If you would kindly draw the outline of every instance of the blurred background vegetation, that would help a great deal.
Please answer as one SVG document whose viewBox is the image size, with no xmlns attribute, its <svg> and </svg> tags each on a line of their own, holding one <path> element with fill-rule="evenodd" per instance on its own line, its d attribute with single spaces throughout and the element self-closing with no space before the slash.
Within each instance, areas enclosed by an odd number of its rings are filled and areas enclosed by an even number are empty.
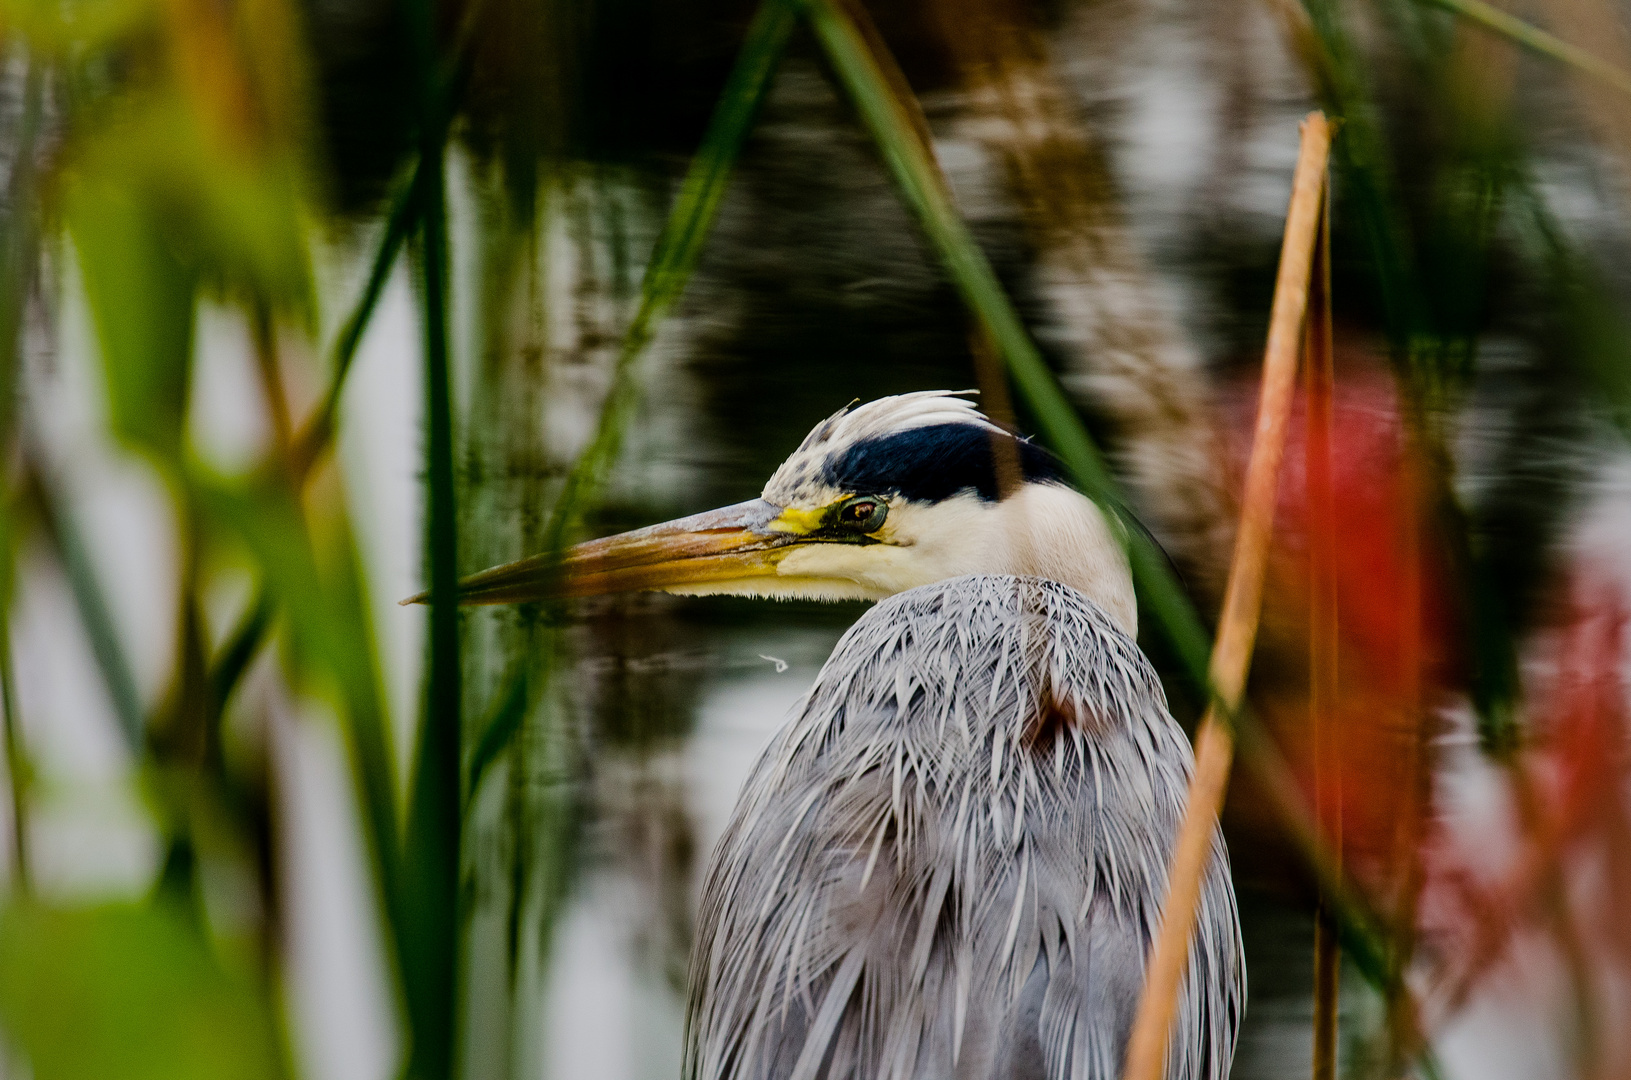
<svg viewBox="0 0 1631 1080">
<path fill-rule="evenodd" d="M 1631 37 L 1615 0 L 1549 0 L 1497 10 L 1476 0 L 52 0 L 0 0 L 0 579 L 7 887 L 0 923 L 0 1017 L 5 1075 L 48 1077 L 656 1077 L 676 1075 L 695 877 L 753 757 L 858 608 L 641 597 L 458 613 L 447 601 L 456 576 L 587 536 L 749 497 L 812 424 L 854 398 L 966 385 L 1064 454 L 1085 486 L 1136 511 L 1173 559 L 1142 559 L 1143 638 L 1187 724 L 1226 563 L 1300 115 L 1317 106 L 1341 121 L 1334 172 L 1341 786 L 1310 783 L 1305 508 L 1294 445 L 1252 698 L 1256 726 L 1226 817 L 1245 916 L 1252 996 L 1236 1076 L 1301 1076 L 1308 1067 L 1312 874 L 1308 821 L 1332 822 L 1357 899 L 1344 918 L 1343 1071 L 1351 1076 L 1631 1076 L 1631 844 L 1625 620 L 1631 599 Z M 394 605 L 428 586 L 430 609 Z"/>
</svg>

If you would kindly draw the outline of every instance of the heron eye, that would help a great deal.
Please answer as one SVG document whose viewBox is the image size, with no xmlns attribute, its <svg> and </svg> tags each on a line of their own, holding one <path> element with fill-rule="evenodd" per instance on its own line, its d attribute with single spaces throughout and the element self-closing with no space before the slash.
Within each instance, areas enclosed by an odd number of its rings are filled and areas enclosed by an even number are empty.
<svg viewBox="0 0 1631 1080">
<path fill-rule="evenodd" d="M 841 505 L 838 512 L 838 524 L 847 529 L 865 533 L 873 532 L 882 526 L 887 516 L 888 509 L 884 501 L 875 497 L 862 496 L 854 498 Z"/>
</svg>

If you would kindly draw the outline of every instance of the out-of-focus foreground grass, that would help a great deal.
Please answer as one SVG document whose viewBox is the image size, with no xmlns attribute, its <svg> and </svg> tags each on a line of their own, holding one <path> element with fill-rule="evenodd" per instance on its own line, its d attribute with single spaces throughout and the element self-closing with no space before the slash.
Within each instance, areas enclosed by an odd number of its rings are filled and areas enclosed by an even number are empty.
<svg viewBox="0 0 1631 1080">
<path fill-rule="evenodd" d="M 5 177 L 0 238 L 0 601 L 8 611 L 39 551 L 64 575 L 162 857 L 140 894 L 93 899 L 34 879 L 31 810 L 54 782 L 37 768 L 0 619 L 11 859 L 0 926 L 0 1023 L 8 1066 L 41 1077 L 276 1077 L 298 1072 L 283 994 L 287 871 L 268 715 L 238 693 L 254 667 L 343 732 L 411 1077 L 534 1074 L 536 1005 L 553 922 L 571 882 L 583 811 L 565 777 L 590 767 L 564 730 L 572 612 L 532 607 L 460 617 L 451 601 L 458 574 L 576 540 L 596 511 L 640 400 L 644 354 L 700 264 L 737 159 L 752 142 L 755 120 L 788 54 L 826 78 L 917 227 L 957 384 L 1014 385 L 1019 420 L 1056 448 L 1091 492 L 1144 518 L 1184 572 L 1187 590 L 1151 546 L 1135 550 L 1150 651 L 1193 712 L 1231 526 L 1231 482 L 1251 417 L 1235 405 L 1265 318 L 1273 247 L 1216 231 L 1193 242 L 1221 308 L 1205 347 L 1147 308 L 1156 292 L 1074 71 L 1103 59 L 1060 30 L 1082 14 L 1100 32 L 1148 18 L 1141 3 L 763 1 L 339 0 L 0 0 Z M 1631 1056 L 1614 997 L 1631 967 L 1624 563 L 1594 561 L 1570 538 L 1631 431 L 1631 335 L 1621 237 L 1580 237 L 1549 171 L 1573 153 L 1623 199 L 1631 160 L 1631 56 L 1620 14 L 1604 0 L 1553 0 L 1518 24 L 1469 0 L 1268 0 L 1235 13 L 1268 29 L 1283 81 L 1267 88 L 1223 24 L 1208 56 L 1239 94 L 1218 109 L 1223 142 L 1254 101 L 1287 94 L 1338 117 L 1334 250 L 1338 348 L 1336 472 L 1342 693 L 1333 711 L 1346 781 L 1314 790 L 1307 710 L 1306 507 L 1296 475 L 1286 480 L 1276 578 L 1252 691 L 1256 762 L 1228 816 L 1243 868 L 1302 898 L 1339 850 L 1354 901 L 1342 914 L 1345 947 L 1388 1011 L 1355 1037 L 1348 1068 L 1378 1075 L 1435 1068 L 1434 1041 L 1520 941 L 1557 958 L 1557 1038 L 1581 1080 L 1625 1075 Z M 413 745 L 400 755 L 373 630 L 370 573 L 334 449 L 349 370 L 389 277 L 407 268 L 421 339 L 392 376 L 421 388 L 427 636 Z M 27 386 L 71 326 L 89 323 L 99 361 L 97 424 L 160 485 L 174 532 L 171 669 L 159 694 L 143 694 L 78 505 Z M 198 446 L 195 387 L 218 362 L 198 329 L 206 317 L 242 328 L 268 433 L 249 460 L 225 464 Z M 991 159 L 1020 240 L 987 257 L 935 165 L 932 142 L 953 129 Z M 585 310 L 605 329 L 565 452 L 545 423 L 585 362 L 550 337 Z M 1454 818 L 1455 783 L 1475 772 L 1500 791 L 1500 860 Z M 562 229 L 581 262 L 573 315 L 541 311 Z M 841 405 L 853 386 L 798 354 L 795 377 Z M 759 424 L 728 371 L 712 392 L 732 423 Z M 252 904 L 221 900 L 221 876 L 247 885 Z"/>
</svg>

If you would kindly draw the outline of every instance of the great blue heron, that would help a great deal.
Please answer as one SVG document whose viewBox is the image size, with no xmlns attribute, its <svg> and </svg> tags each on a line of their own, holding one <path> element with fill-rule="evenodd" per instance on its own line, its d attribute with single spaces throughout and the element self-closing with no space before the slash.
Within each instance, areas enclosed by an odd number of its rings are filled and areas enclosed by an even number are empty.
<svg viewBox="0 0 1631 1080">
<path fill-rule="evenodd" d="M 475 604 L 631 590 L 881 600 L 844 635 L 804 701 L 758 761 L 708 866 L 692 963 L 685 1073 L 692 1080 L 838 1080 L 842 1078 L 1113 1079 L 1119 1073 L 1156 925 L 1192 758 L 1151 666 L 1135 644 L 1136 604 L 1126 556 L 1097 506 L 1063 483 L 1057 462 L 1037 445 L 1008 435 L 958 395 L 923 391 L 843 410 L 815 428 L 768 482 L 760 499 L 580 545 L 557 561 L 543 556 L 487 571 L 461 582 L 461 600 Z M 1244 967 L 1236 906 L 1220 835 L 1208 872 L 1168 1057 L 1168 1078 L 1224 1080 L 1244 1003 Z"/>
</svg>

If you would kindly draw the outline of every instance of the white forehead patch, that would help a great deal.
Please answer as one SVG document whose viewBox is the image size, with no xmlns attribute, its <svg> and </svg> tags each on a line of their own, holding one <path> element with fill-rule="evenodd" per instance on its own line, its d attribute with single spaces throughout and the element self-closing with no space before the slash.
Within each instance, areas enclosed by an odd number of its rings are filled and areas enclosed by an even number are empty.
<svg viewBox="0 0 1631 1080">
<path fill-rule="evenodd" d="M 1001 432 L 968 398 L 978 391 L 935 391 L 922 391 L 882 398 L 852 408 L 846 407 L 816 426 L 766 483 L 762 497 L 777 505 L 821 505 L 842 494 L 823 481 L 823 464 L 831 457 L 859 443 L 916 428 L 948 424 L 970 424 Z"/>
</svg>

